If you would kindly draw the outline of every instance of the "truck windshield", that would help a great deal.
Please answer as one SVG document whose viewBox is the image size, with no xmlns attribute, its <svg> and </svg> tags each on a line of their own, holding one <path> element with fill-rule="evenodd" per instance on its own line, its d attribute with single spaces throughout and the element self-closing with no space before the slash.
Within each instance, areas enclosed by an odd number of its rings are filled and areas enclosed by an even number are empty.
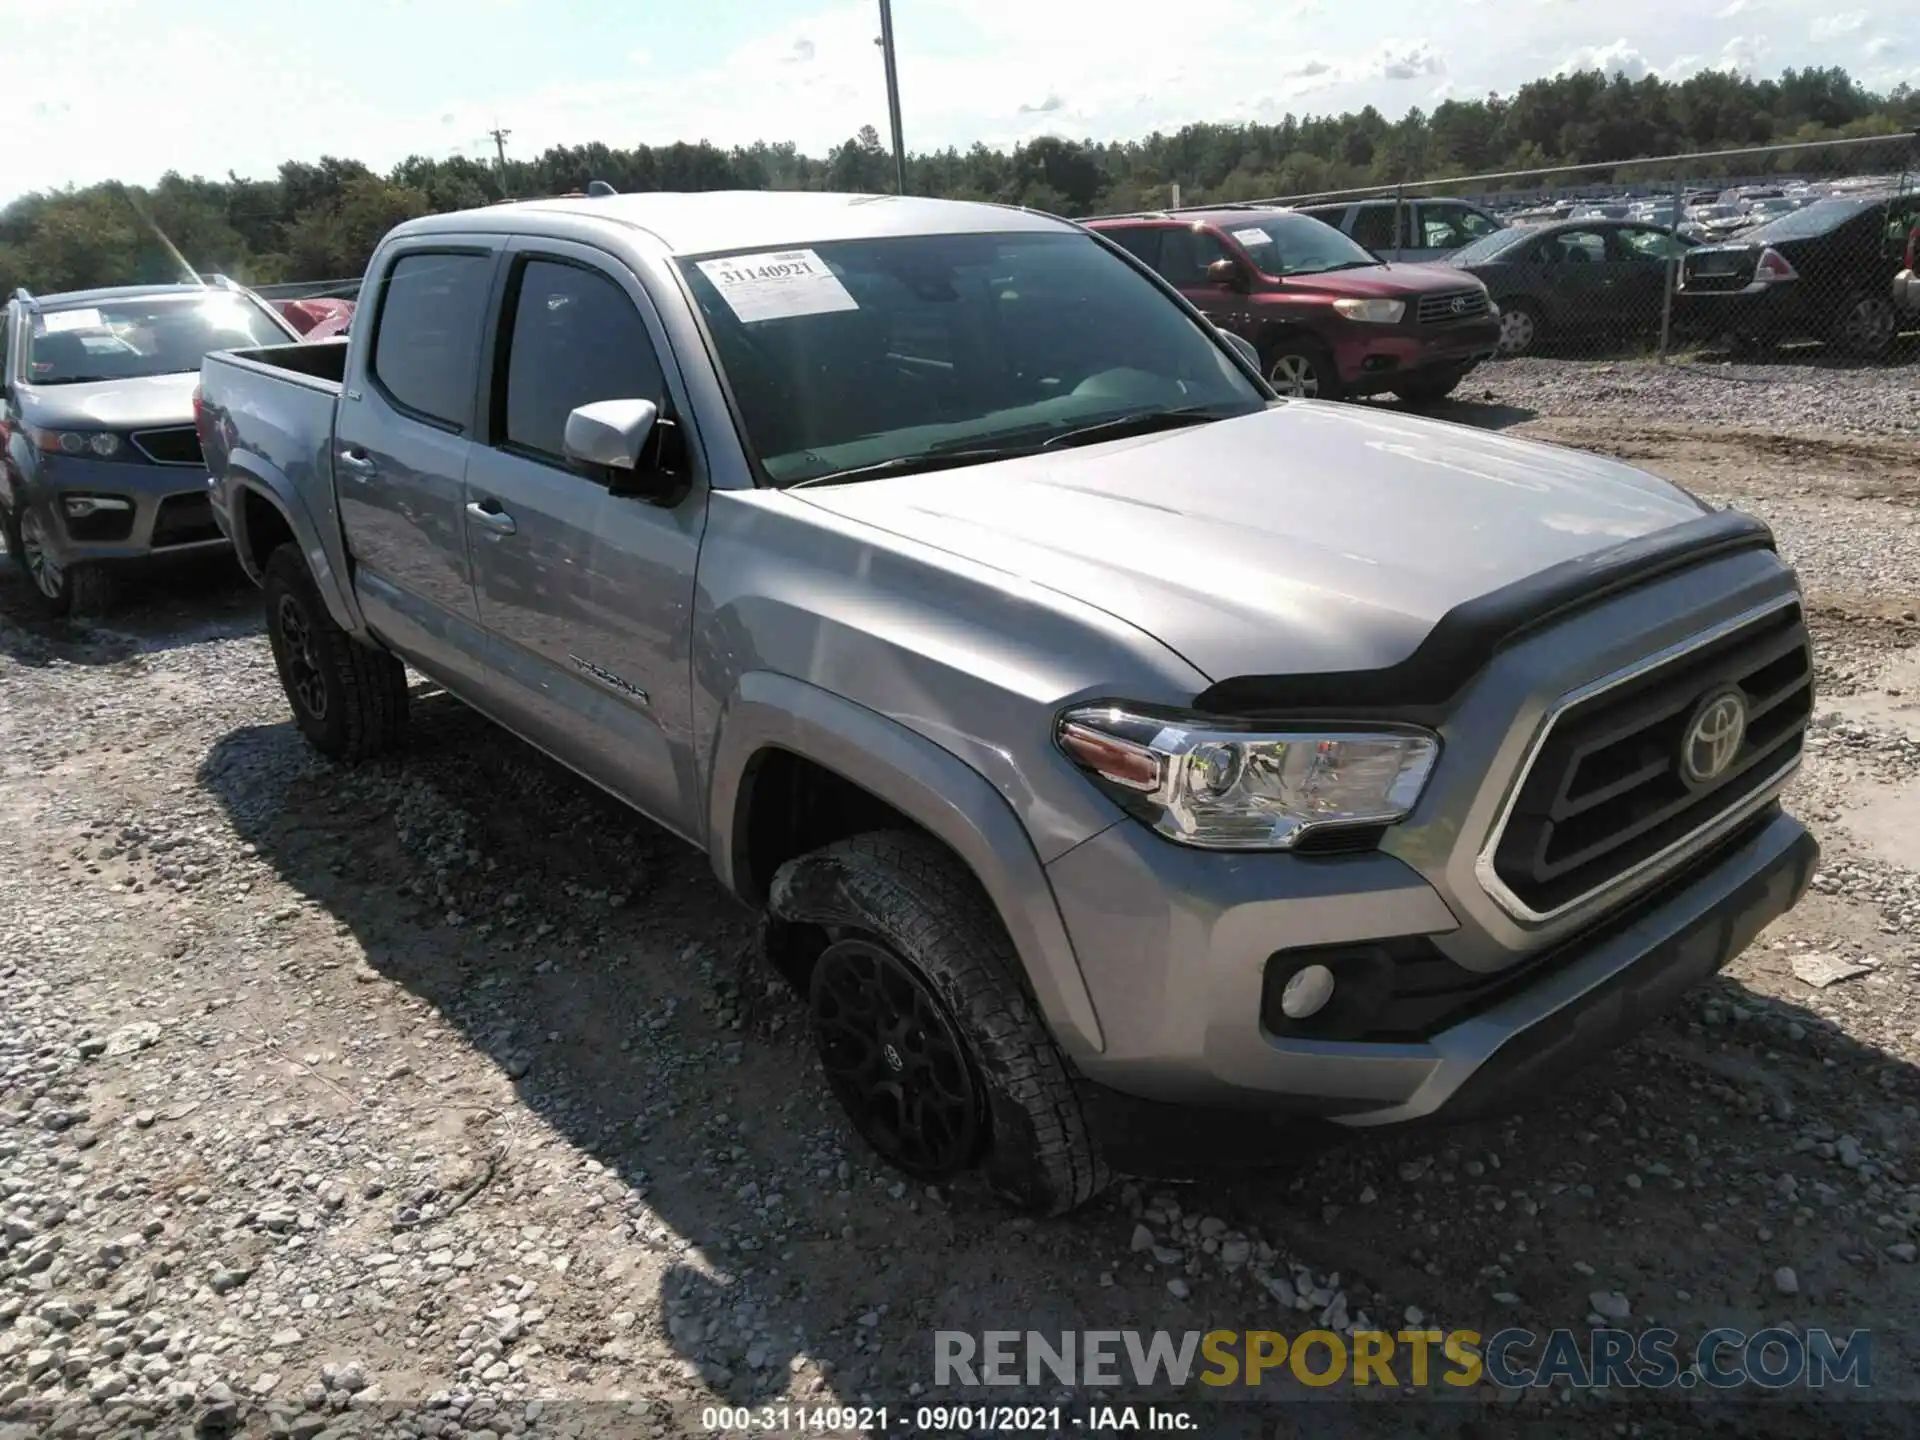
<svg viewBox="0 0 1920 1440">
<path fill-rule="evenodd" d="M 921 456 L 935 469 L 938 456 L 1027 447 L 1103 422 L 1177 411 L 1196 422 L 1262 410 L 1267 400 L 1216 338 L 1131 267 L 1090 237 L 1070 232 L 879 237 L 678 262 L 712 337 L 747 438 L 769 482 L 783 485 L 851 472 L 888 473 Z"/>
<path fill-rule="evenodd" d="M 165 295 L 102 301 L 86 306 L 43 310 L 34 315 L 26 362 L 26 377 L 32 385 L 76 384 L 197 371 L 209 351 L 289 343 L 291 336 L 257 304 L 243 295 L 220 291 L 207 294 Z"/>
</svg>

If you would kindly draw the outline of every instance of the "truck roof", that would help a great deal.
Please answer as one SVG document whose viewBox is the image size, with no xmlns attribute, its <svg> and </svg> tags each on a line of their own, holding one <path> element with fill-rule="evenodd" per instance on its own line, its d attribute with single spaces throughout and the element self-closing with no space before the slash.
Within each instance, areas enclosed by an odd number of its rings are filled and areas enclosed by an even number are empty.
<svg viewBox="0 0 1920 1440">
<path fill-rule="evenodd" d="M 1071 223 L 1038 212 L 992 204 L 887 195 L 766 191 L 712 191 L 704 192 L 648 192 L 599 197 L 542 199 L 425 217 L 398 226 L 396 235 L 524 229 L 530 215 L 542 214 L 645 231 L 670 253 L 687 254 L 901 235 L 1071 230 Z"/>
</svg>

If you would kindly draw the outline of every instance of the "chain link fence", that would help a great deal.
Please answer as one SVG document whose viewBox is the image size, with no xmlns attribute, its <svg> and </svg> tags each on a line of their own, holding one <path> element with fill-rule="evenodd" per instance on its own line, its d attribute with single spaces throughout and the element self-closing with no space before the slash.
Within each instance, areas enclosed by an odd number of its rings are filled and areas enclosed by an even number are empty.
<svg viewBox="0 0 1920 1440">
<path fill-rule="evenodd" d="M 1352 191 L 1290 196 L 1165 213 L 1290 208 L 1321 218 L 1385 260 L 1456 267 L 1483 280 L 1500 311 L 1503 354 L 1681 358 L 1693 355 L 1845 357 L 1884 365 L 1920 361 L 1920 281 L 1908 281 L 1920 244 L 1920 135 L 1896 134 L 1462 177 Z"/>
</svg>

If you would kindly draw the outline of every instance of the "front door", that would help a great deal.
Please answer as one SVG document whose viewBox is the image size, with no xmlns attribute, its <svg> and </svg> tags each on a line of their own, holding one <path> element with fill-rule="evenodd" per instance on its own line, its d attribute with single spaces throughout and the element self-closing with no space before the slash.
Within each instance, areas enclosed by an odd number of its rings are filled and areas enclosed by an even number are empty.
<svg viewBox="0 0 1920 1440">
<path fill-rule="evenodd" d="M 346 541 L 357 566 L 356 589 L 376 630 L 442 678 L 476 676 L 485 639 L 479 626 L 462 512 L 464 472 L 475 429 L 479 350 L 500 240 L 451 247 L 437 236 L 433 246 L 399 254 L 380 280 L 364 378 L 350 376 L 338 409 L 331 463 Z"/>
<path fill-rule="evenodd" d="M 698 475 L 680 502 L 669 507 L 611 494 L 604 482 L 569 467 L 561 453 L 566 420 L 573 408 L 604 399 L 649 399 L 669 418 L 678 410 L 663 370 L 664 335 L 637 278 L 611 257 L 585 246 L 525 240 L 514 243 L 489 373 L 495 378 L 485 444 L 476 445 L 466 475 L 464 512 L 480 612 L 507 683 L 497 697 L 521 733 L 683 835 L 697 832 L 689 659 L 695 574 L 707 493 Z"/>
</svg>

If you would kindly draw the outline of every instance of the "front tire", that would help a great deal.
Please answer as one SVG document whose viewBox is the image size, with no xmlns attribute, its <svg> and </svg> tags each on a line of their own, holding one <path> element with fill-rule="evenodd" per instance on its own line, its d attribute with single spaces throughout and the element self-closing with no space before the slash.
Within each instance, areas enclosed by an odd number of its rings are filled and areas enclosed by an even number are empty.
<svg viewBox="0 0 1920 1440">
<path fill-rule="evenodd" d="M 399 747 L 404 741 L 409 699 L 404 665 L 393 655 L 356 641 L 331 618 L 296 545 L 283 544 L 270 555 L 263 575 L 268 632 L 276 667 L 299 729 L 313 747 L 328 757 L 348 761 L 368 759 Z"/>
<path fill-rule="evenodd" d="M 818 927 L 827 943 L 813 961 L 806 985 L 816 1049 L 830 1087 L 860 1135 L 884 1160 L 918 1180 L 940 1183 L 977 1169 L 997 1193 L 1023 1211 L 1060 1215 L 1087 1203 L 1108 1183 L 1109 1174 L 1081 1109 L 1072 1074 L 1018 978 L 1021 962 L 994 908 L 972 874 L 943 845 L 919 833 L 887 831 L 856 836 L 787 862 L 774 876 L 770 906 L 779 920 Z"/>
<path fill-rule="evenodd" d="M 1262 363 L 1268 382 L 1278 394 L 1287 398 L 1333 400 L 1341 398 L 1342 386 L 1331 354 L 1322 344 L 1306 336 L 1287 335 L 1269 342 Z"/>
<path fill-rule="evenodd" d="M 111 606 L 114 590 L 112 573 L 98 562 L 61 566 L 53 556 L 39 519 L 30 511 L 0 510 L 0 522 L 8 555 L 26 579 L 29 599 L 45 618 L 92 618 L 104 615 Z"/>
</svg>

